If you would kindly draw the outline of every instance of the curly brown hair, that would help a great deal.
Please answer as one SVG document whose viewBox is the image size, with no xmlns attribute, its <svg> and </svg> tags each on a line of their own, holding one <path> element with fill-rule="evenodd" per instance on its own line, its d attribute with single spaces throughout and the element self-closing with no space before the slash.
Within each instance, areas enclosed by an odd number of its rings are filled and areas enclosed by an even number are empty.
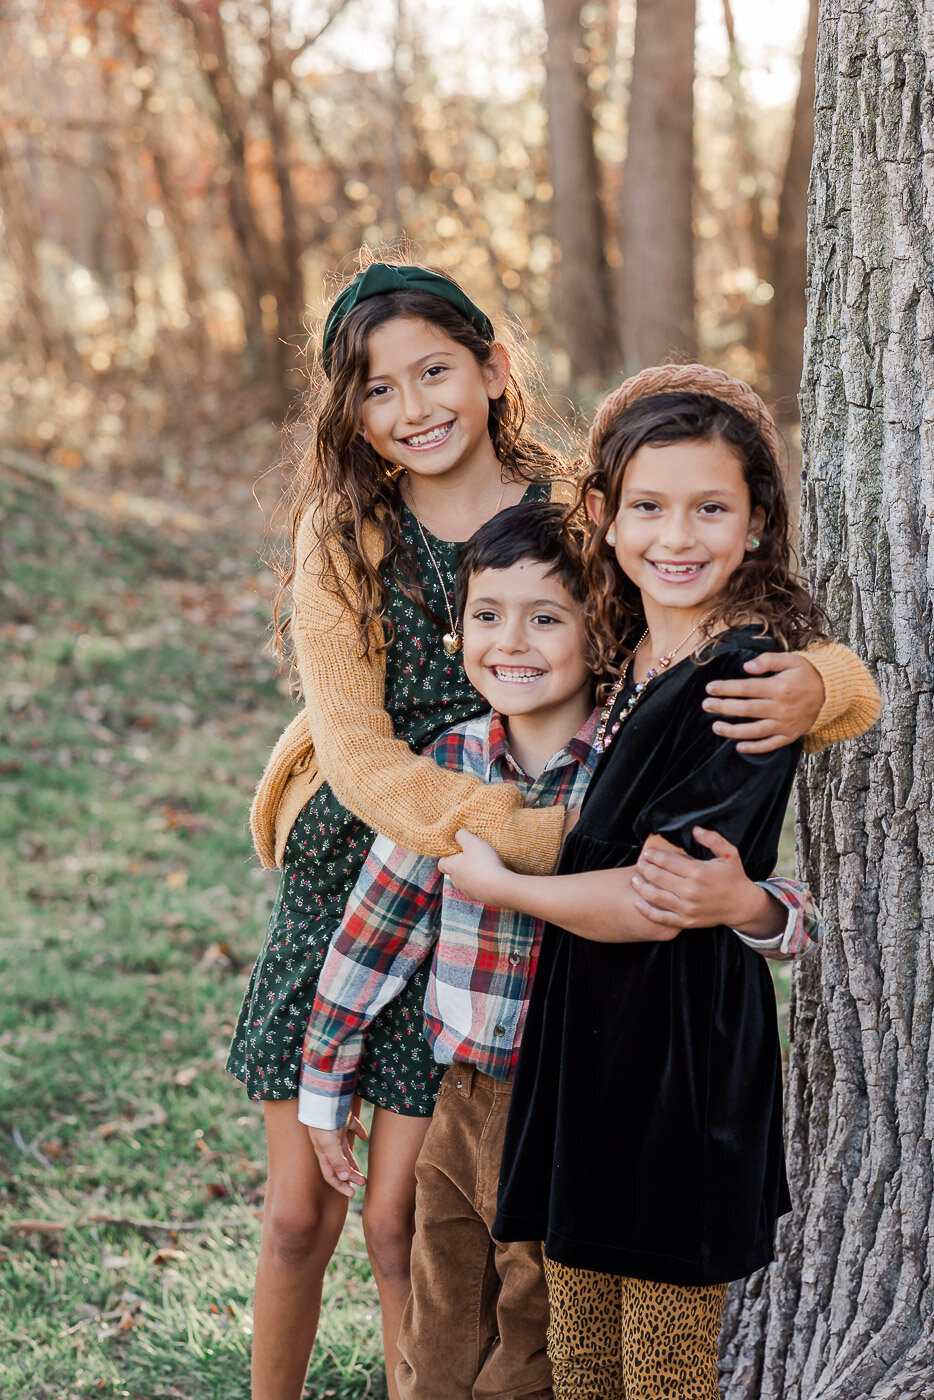
<svg viewBox="0 0 934 1400">
<path fill-rule="evenodd" d="M 741 407 L 705 393 L 678 390 L 638 396 L 619 389 L 598 414 L 590 439 L 587 461 L 573 512 L 579 521 L 589 492 L 604 494 L 600 519 L 592 525 L 583 553 L 588 585 L 587 618 L 607 672 L 628 654 L 633 633 L 645 624 L 640 592 L 624 574 L 605 538 L 618 513 L 626 467 L 642 446 L 719 439 L 734 452 L 741 465 L 753 508 L 762 508 L 765 518 L 757 549 L 749 551 L 713 602 L 709 628 L 761 624 L 785 649 L 798 650 L 827 635 L 827 623 L 821 609 L 797 580 L 786 496 L 776 453 L 777 434 L 761 400 L 740 381 L 731 381 L 744 395 L 736 394 Z M 744 400 L 747 395 L 762 408 L 752 413 Z"/>
<path fill-rule="evenodd" d="M 288 501 L 289 558 L 279 570 L 280 585 L 274 608 L 274 645 L 280 656 L 291 624 L 282 604 L 297 570 L 309 567 L 310 560 L 296 557 L 298 527 L 308 511 L 312 511 L 321 551 L 316 551 L 322 580 L 359 619 L 359 640 L 364 656 L 392 642 L 392 627 L 386 615 L 387 587 L 383 571 L 392 575 L 407 594 L 434 622 L 442 623 L 426 605 L 412 554 L 403 541 L 398 471 L 393 463 L 379 456 L 358 432 L 369 365 L 368 338 L 377 327 L 398 316 L 424 321 L 469 350 L 481 368 L 489 362 L 494 348 L 466 317 L 440 297 L 413 288 L 375 295 L 354 307 L 341 324 L 330 353 L 328 378 L 317 356 L 312 364 L 307 407 L 308 436 L 296 464 Z M 488 429 L 505 481 L 547 478 L 570 474 L 567 462 L 532 436 L 527 396 L 513 371 L 501 396 L 489 403 Z M 364 528 L 374 524 L 381 538 L 382 560 L 374 564 L 364 541 Z"/>
</svg>

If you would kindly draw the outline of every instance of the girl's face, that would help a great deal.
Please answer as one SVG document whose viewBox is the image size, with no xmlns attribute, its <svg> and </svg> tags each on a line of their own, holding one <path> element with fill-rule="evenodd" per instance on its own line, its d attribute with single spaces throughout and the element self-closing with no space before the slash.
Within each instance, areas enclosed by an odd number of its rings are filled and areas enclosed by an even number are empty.
<svg viewBox="0 0 934 1400">
<path fill-rule="evenodd" d="M 509 372 L 509 358 L 503 346 L 493 345 L 490 362 L 481 366 L 470 351 L 428 322 L 408 317 L 397 317 L 379 326 L 368 337 L 369 363 L 359 430 L 381 457 L 406 469 L 410 474 L 434 478 L 471 475 L 478 470 L 500 470 L 488 431 L 489 403 L 504 392 Z"/>
<path fill-rule="evenodd" d="M 654 607 L 684 611 L 686 625 L 703 614 L 739 565 L 765 521 L 762 507 L 752 508 L 741 462 L 733 450 L 719 438 L 710 440 L 689 439 L 671 444 L 643 446 L 634 453 L 624 473 L 619 509 L 614 522 L 616 558 L 623 572 L 639 588 L 648 614 Z M 588 510 L 599 520 L 602 503 L 601 492 L 588 496 Z"/>
</svg>

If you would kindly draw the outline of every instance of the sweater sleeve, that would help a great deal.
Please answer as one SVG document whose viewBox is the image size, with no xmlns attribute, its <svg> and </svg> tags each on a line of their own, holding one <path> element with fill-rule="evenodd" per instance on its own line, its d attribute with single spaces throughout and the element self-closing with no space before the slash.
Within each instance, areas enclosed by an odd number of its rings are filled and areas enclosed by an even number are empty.
<svg viewBox="0 0 934 1400">
<path fill-rule="evenodd" d="M 821 676 L 825 690 L 825 702 L 812 728 L 803 739 L 805 752 L 814 753 L 832 743 L 855 738 L 871 727 L 878 717 L 881 705 L 879 693 L 865 664 L 845 645 L 820 641 L 807 648 L 803 655 Z"/>
<path fill-rule="evenodd" d="M 563 833 L 564 808 L 524 808 L 520 791 L 514 784 L 487 785 L 477 778 L 444 769 L 395 736 L 384 704 L 385 662 L 379 654 L 361 655 L 357 618 L 320 578 L 320 553 L 311 529 L 302 525 L 297 542 L 297 570 L 293 593 L 293 636 L 310 734 L 320 770 L 339 800 L 359 818 L 396 843 L 434 859 L 457 850 L 454 834 L 462 826 L 491 843 L 508 866 L 525 873 L 550 873 L 556 861 Z"/>
</svg>

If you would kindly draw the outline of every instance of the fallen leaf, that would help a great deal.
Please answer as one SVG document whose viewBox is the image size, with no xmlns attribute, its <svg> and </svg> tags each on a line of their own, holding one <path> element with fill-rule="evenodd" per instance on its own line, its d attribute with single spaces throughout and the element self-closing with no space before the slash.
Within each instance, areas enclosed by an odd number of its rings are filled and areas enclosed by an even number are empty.
<svg viewBox="0 0 934 1400">
<path fill-rule="evenodd" d="M 146 1111 L 133 1117 L 107 1121 L 99 1125 L 97 1129 L 98 1135 L 106 1139 L 118 1133 L 125 1134 L 135 1133 L 149 1127 L 164 1125 L 168 1120 L 167 1110 L 161 1105 L 156 1103 L 147 1104 Z"/>
<path fill-rule="evenodd" d="M 171 1247 L 166 1247 L 158 1250 L 155 1254 L 152 1261 L 153 1264 L 163 1264 L 183 1260 L 187 1257 L 186 1252 L 180 1249 Z"/>
<path fill-rule="evenodd" d="M 188 1087 L 198 1075 L 199 1071 L 197 1066 L 190 1065 L 179 1070 L 175 1074 L 173 1078 L 174 1084 L 179 1087 Z"/>
<path fill-rule="evenodd" d="M 196 970 L 203 972 L 216 968 L 228 969 L 234 966 L 230 945 L 225 942 L 217 942 L 209 945 L 204 951 L 196 965 Z"/>
</svg>

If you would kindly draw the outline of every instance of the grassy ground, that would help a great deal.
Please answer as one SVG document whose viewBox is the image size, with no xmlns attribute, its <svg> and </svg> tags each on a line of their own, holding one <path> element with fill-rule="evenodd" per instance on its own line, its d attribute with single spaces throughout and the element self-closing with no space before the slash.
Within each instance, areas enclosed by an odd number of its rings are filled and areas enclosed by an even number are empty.
<svg viewBox="0 0 934 1400">
<path fill-rule="evenodd" d="M 262 648 L 270 595 L 259 571 L 250 567 L 257 535 L 162 527 L 65 505 L 58 492 L 0 475 L 0 638 L 4 660 L 0 673 L 0 980 L 0 1241 L 0 1394 L 7 1400 L 125 1396 L 141 1400 L 247 1400 L 250 1303 L 265 1168 L 261 1117 L 222 1070 L 226 1047 L 275 884 L 251 857 L 245 817 L 252 782 L 287 710 L 281 686 Z M 379 1362 L 378 1313 L 357 1217 L 351 1217 L 332 1274 L 306 1393 L 317 1400 L 386 1395 Z"/>
<path fill-rule="evenodd" d="M 0 884 L 3 888 L 0 938 L 0 1198 L 0 1392 L 6 1400 L 122 1396 L 138 1400 L 237 1400 L 248 1395 L 249 1308 L 265 1167 L 261 1118 L 222 1069 L 227 1043 L 271 900 L 274 882 L 251 859 L 245 816 L 251 785 L 286 712 L 286 700 L 262 645 L 269 602 L 242 536 L 164 529 L 65 506 L 55 490 L 0 477 L 0 640 Z M 324 1332 L 310 1371 L 307 1395 L 342 1400 L 385 1395 L 378 1359 L 378 1313 L 357 1218 L 351 1219 L 331 1278 Z"/>
</svg>

